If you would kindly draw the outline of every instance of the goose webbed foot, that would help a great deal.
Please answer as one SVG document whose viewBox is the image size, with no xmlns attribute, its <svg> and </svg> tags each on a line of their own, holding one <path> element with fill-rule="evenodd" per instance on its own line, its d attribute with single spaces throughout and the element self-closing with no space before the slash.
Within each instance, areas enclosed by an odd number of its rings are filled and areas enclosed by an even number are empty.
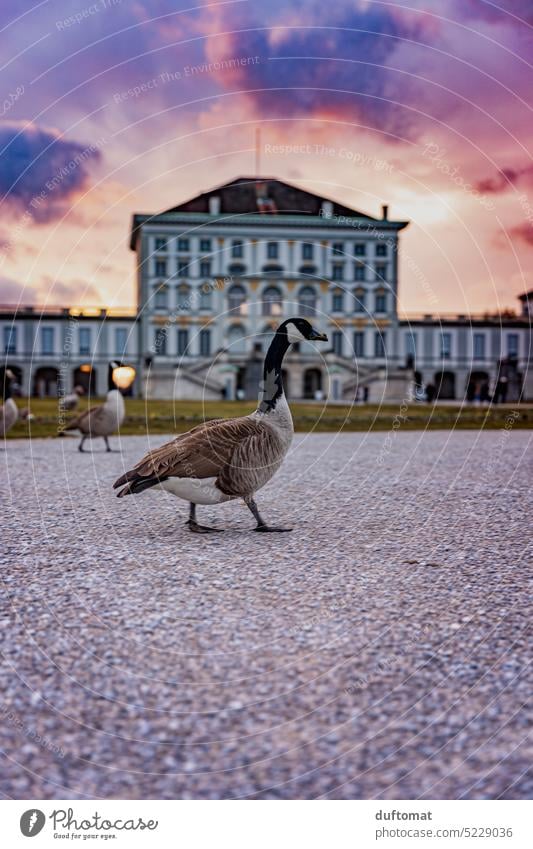
<svg viewBox="0 0 533 849">
<path fill-rule="evenodd" d="M 196 505 L 191 502 L 190 507 L 189 519 L 186 524 L 187 524 L 191 532 L 200 534 L 204 534 L 216 532 L 222 532 L 223 529 L 200 525 L 196 519 Z"/>
<path fill-rule="evenodd" d="M 201 525 L 194 521 L 189 520 L 186 522 L 191 532 L 200 534 L 204 534 L 216 532 L 222 532 L 222 529 L 206 526 Z"/>
<path fill-rule="evenodd" d="M 292 531 L 292 528 L 286 528 L 273 526 L 269 526 L 265 523 L 260 514 L 256 503 L 253 498 L 244 499 L 246 504 L 252 513 L 257 522 L 257 525 L 254 529 L 254 531 L 264 533 L 275 533 L 288 532 Z"/>
</svg>

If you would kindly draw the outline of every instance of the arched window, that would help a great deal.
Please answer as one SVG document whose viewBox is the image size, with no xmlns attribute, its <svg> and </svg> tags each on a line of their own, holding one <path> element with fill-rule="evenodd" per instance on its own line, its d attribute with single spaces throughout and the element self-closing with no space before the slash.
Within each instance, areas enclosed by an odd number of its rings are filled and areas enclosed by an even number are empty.
<svg viewBox="0 0 533 849">
<path fill-rule="evenodd" d="M 231 312 L 236 312 L 244 315 L 246 311 L 246 292 L 243 286 L 237 284 L 230 287 L 227 294 L 228 300 L 228 307 Z"/>
<path fill-rule="evenodd" d="M 275 335 L 275 331 L 269 325 L 265 325 L 259 337 L 260 341 L 261 348 L 263 351 L 267 351 Z"/>
<path fill-rule="evenodd" d="M 340 312 L 344 311 L 344 293 L 342 289 L 337 288 L 332 291 L 332 312 Z"/>
<path fill-rule="evenodd" d="M 354 312 L 359 313 L 364 313 L 366 308 L 366 290 L 362 288 L 358 288 L 354 290 Z"/>
<path fill-rule="evenodd" d="M 282 316 L 282 293 L 276 286 L 270 286 L 265 289 L 263 293 L 262 304 L 262 314 L 265 316 Z"/>
<path fill-rule="evenodd" d="M 229 275 L 234 276 L 243 276 L 246 272 L 246 268 L 243 264 L 239 263 L 234 263 L 229 265 L 228 270 Z"/>
<path fill-rule="evenodd" d="M 387 311 L 386 294 L 385 290 L 381 289 L 378 289 L 375 294 L 375 311 L 378 313 L 384 313 Z"/>
<path fill-rule="evenodd" d="M 199 306 L 201 310 L 210 310 L 212 307 L 212 285 L 208 282 L 204 282 L 201 286 L 199 292 Z"/>
<path fill-rule="evenodd" d="M 167 296 L 167 288 L 164 284 L 155 288 L 154 293 L 154 309 L 159 310 L 166 310 L 168 305 Z"/>
<path fill-rule="evenodd" d="M 298 300 L 299 306 L 299 311 L 302 316 L 311 316 L 315 314 L 316 308 L 316 294 L 314 289 L 309 286 L 305 286 L 300 289 Z"/>
<path fill-rule="evenodd" d="M 231 354 L 244 353 L 246 352 L 246 329 L 241 325 L 233 325 L 228 332 L 228 349 Z"/>
<path fill-rule="evenodd" d="M 191 287 L 187 284 L 183 283 L 178 286 L 177 291 L 177 309 L 181 312 L 189 312 L 191 309 Z"/>
</svg>

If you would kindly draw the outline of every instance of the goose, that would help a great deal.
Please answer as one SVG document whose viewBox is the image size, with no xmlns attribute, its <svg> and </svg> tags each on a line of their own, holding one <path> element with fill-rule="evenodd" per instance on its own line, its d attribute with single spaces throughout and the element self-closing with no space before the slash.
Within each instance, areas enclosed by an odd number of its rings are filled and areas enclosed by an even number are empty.
<svg viewBox="0 0 533 849">
<path fill-rule="evenodd" d="M 4 404 L 0 406 L 0 436 L 4 437 L 7 433 L 15 424 L 19 417 L 19 411 L 12 397 L 12 388 L 15 381 L 15 376 L 11 370 L 7 369 L 5 372 L 5 400 Z"/>
<path fill-rule="evenodd" d="M 83 444 L 88 437 L 103 437 L 107 453 L 112 451 L 107 438 L 120 427 L 125 417 L 125 404 L 121 390 L 116 388 L 109 391 L 103 404 L 93 407 L 84 412 L 66 425 L 63 431 L 79 430 L 82 435 L 78 448 L 79 452 L 84 452 Z M 111 368 L 117 368 L 119 364 L 111 363 Z"/>
<path fill-rule="evenodd" d="M 191 532 L 208 533 L 222 529 L 200 525 L 196 518 L 196 504 L 215 505 L 234 499 L 242 498 L 257 522 L 254 530 L 260 532 L 285 532 L 293 529 L 269 526 L 261 516 L 254 498 L 256 492 L 268 482 L 280 467 L 290 446 L 294 431 L 291 414 L 284 392 L 281 368 L 283 359 L 291 343 L 306 341 L 327 341 L 327 336 L 315 330 L 307 320 L 302 318 L 291 318 L 280 324 L 269 347 L 264 361 L 261 399 L 258 408 L 250 415 L 229 419 L 218 419 L 206 422 L 145 455 L 136 466 L 117 479 L 114 484 L 119 498 L 140 493 L 149 488 L 163 490 L 190 503 L 188 525 Z"/>
<path fill-rule="evenodd" d="M 60 399 L 60 406 L 62 410 L 69 411 L 75 410 L 79 403 L 79 397 L 85 394 L 85 392 L 82 386 L 77 385 L 74 389 L 72 393 L 66 395 Z"/>
</svg>

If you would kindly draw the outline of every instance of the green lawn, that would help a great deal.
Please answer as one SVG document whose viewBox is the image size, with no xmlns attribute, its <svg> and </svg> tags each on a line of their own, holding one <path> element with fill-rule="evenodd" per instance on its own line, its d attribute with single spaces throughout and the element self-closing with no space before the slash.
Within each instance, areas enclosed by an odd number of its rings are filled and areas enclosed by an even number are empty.
<svg viewBox="0 0 533 849">
<path fill-rule="evenodd" d="M 439 429 L 478 429 L 482 428 L 497 429 L 507 427 L 526 429 L 533 427 L 533 405 L 507 405 L 490 408 L 473 406 L 432 405 L 413 403 L 400 412 L 400 404 L 347 406 L 293 403 L 291 407 L 296 430 L 301 432 L 316 431 L 320 432 L 355 431 L 387 431 L 394 427 L 404 430 Z M 255 405 L 251 402 L 147 401 L 140 399 L 126 399 L 127 417 L 121 429 L 122 434 L 171 433 L 184 432 L 206 419 L 237 416 L 251 412 Z M 55 437 L 58 431 L 58 407 L 55 399 L 16 399 L 20 409 L 28 405 L 35 418 L 30 422 L 19 422 L 8 434 L 8 438 L 39 437 Z M 80 412 L 88 403 L 84 399 L 80 406 Z M 519 413 L 510 418 L 514 409 Z"/>
</svg>

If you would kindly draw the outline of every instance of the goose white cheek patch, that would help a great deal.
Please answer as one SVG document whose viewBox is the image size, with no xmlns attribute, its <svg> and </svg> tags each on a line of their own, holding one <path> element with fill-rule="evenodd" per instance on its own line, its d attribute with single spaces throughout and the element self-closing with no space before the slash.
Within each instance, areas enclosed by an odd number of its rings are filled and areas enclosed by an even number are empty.
<svg viewBox="0 0 533 849">
<path fill-rule="evenodd" d="M 287 327 L 287 337 L 290 343 L 297 343 L 305 340 L 305 338 L 294 324 L 289 324 Z"/>
</svg>

